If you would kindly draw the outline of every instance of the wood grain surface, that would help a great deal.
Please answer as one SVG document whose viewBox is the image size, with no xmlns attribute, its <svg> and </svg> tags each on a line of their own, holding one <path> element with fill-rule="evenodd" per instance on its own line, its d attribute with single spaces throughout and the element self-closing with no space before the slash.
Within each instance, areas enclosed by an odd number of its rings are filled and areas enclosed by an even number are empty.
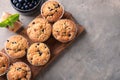
<svg viewBox="0 0 120 80">
<path fill-rule="evenodd" d="M 23 58 L 17 59 L 11 59 L 10 57 L 11 64 L 18 61 L 22 61 L 29 65 L 31 69 L 32 73 L 32 75 L 31 80 L 34 80 L 37 75 L 43 71 L 45 70 L 43 69 L 46 69 L 50 64 L 54 62 L 55 58 L 56 60 L 57 58 L 61 53 L 63 50 L 70 46 L 71 42 L 72 44 L 73 42 L 84 30 L 84 28 L 76 22 L 72 15 L 73 14 L 68 13 L 70 12 L 65 12 L 65 13 L 62 18 L 65 19 L 69 19 L 73 20 L 76 24 L 78 29 L 76 36 L 77 37 L 73 40 L 67 43 L 63 43 L 59 42 L 58 41 L 54 39 L 52 35 L 51 36 L 45 43 L 47 44 L 50 49 L 51 53 L 51 57 L 48 63 L 44 66 L 38 66 L 40 67 L 33 66 L 30 64 L 28 62 L 25 55 Z M 22 28 L 16 33 L 22 35 L 23 36 L 29 41 L 30 45 L 33 43 L 28 37 L 26 33 L 27 26 L 26 28 Z M 6 77 L 6 75 L 2 76 L 1 75 L 0 80 L 7 80 Z M 40 15 L 36 17 L 41 17 L 41 15 Z M 3 52 L 5 52 L 3 48 L 2 51 Z"/>
</svg>

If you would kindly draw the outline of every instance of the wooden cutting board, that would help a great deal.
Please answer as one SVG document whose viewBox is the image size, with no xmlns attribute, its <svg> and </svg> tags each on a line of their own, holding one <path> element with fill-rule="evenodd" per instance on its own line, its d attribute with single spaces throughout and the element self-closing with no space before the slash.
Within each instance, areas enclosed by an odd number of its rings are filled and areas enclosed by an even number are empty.
<svg viewBox="0 0 120 80">
<path fill-rule="evenodd" d="M 30 64 L 28 62 L 26 58 L 26 56 L 20 59 L 9 59 L 11 60 L 11 64 L 18 61 L 22 61 L 26 63 L 30 66 L 32 72 L 32 76 L 31 80 L 34 80 L 36 76 L 49 66 L 53 61 L 54 63 L 55 58 L 56 60 L 57 58 L 61 53 L 63 50 L 70 46 L 71 42 L 72 44 L 73 42 L 84 30 L 84 28 L 75 21 L 73 17 L 69 12 L 65 12 L 65 13 L 62 18 L 65 19 L 65 18 L 73 20 L 76 24 L 78 29 L 78 31 L 76 35 L 76 38 L 73 40 L 67 43 L 63 43 L 59 42 L 58 41 L 54 39 L 52 35 L 51 36 L 45 43 L 47 44 L 50 49 L 51 53 L 51 58 L 48 63 L 44 66 L 40 66 L 40 67 L 33 66 Z M 29 42 L 31 45 L 33 43 L 28 37 L 26 33 L 27 26 L 26 28 L 22 28 L 16 33 L 19 34 L 25 37 Z M 7 80 L 6 77 L 6 75 L 2 76 L 1 75 L 0 80 Z M 3 49 L 0 51 L 5 52 L 5 50 Z M 41 17 L 41 15 L 40 15 L 36 17 Z"/>
</svg>

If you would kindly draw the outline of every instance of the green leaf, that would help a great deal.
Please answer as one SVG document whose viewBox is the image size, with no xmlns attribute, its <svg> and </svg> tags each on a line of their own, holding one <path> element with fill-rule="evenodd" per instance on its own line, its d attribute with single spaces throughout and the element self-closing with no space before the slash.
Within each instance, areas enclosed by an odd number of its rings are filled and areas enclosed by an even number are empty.
<svg viewBox="0 0 120 80">
<path fill-rule="evenodd" d="M 7 18 L 7 19 L 1 22 L 0 23 L 0 27 L 7 27 L 8 26 L 13 27 L 14 23 L 18 20 L 19 20 L 19 14 L 15 14 L 10 16 Z"/>
<path fill-rule="evenodd" d="M 9 21 L 13 23 L 17 21 L 19 18 L 19 14 L 15 14 L 13 15 L 12 15 L 9 17 L 8 18 Z"/>
<path fill-rule="evenodd" d="M 8 21 L 7 20 L 5 21 L 0 22 L 0 27 L 7 27 L 8 25 Z"/>
</svg>

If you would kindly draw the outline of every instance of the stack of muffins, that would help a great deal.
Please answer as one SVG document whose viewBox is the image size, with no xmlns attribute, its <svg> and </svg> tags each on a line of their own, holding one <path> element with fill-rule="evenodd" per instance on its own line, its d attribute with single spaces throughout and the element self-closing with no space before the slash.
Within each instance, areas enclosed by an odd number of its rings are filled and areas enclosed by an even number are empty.
<svg viewBox="0 0 120 80">
<path fill-rule="evenodd" d="M 5 50 L 7 54 L 8 55 L 4 54 L 6 53 L 0 52 L 0 76 L 6 73 L 7 73 L 7 79 L 10 80 L 30 80 L 31 76 L 31 72 L 30 68 L 26 63 L 22 62 L 18 62 L 14 63 L 9 67 L 10 62 L 9 58 L 16 59 L 24 57 L 26 54 L 27 52 L 27 59 L 30 64 L 34 66 L 44 66 L 50 59 L 51 54 L 50 51 L 49 47 L 43 42 L 47 41 L 50 38 L 51 34 L 57 40 L 62 43 L 66 43 L 74 39 L 76 35 L 77 31 L 77 29 L 76 25 L 72 20 L 66 19 L 60 19 L 62 18 L 64 13 L 64 9 L 62 5 L 57 1 L 49 0 L 44 3 L 41 8 L 41 13 L 42 17 L 38 17 L 33 20 L 28 26 L 27 30 L 27 34 L 28 36 L 34 43 L 29 46 L 29 43 L 26 38 L 20 35 L 16 35 L 9 38 L 6 42 L 5 46 Z"/>
</svg>

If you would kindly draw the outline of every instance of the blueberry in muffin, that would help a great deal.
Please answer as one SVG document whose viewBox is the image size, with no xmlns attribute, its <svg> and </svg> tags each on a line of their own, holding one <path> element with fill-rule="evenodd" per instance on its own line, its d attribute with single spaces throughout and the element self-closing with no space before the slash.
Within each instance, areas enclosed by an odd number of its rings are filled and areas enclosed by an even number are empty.
<svg viewBox="0 0 120 80">
<path fill-rule="evenodd" d="M 46 42 L 44 41 L 48 40 L 49 36 L 50 37 L 52 30 L 51 24 L 49 23 L 48 22 L 46 19 L 41 18 L 37 18 L 33 20 L 28 26 L 27 30 L 27 34 L 32 41 L 35 42 Z"/>
<path fill-rule="evenodd" d="M 11 37 L 6 41 L 5 46 L 5 50 L 8 55 L 12 58 L 19 58 L 23 57 L 26 53 L 26 51 L 28 47 L 28 43 L 27 38 L 26 40 L 23 36 L 19 35 L 15 35 Z"/>
<path fill-rule="evenodd" d="M 76 35 L 77 31 L 77 29 L 76 25 L 72 20 L 66 19 L 63 19 L 59 20 L 55 23 L 53 25 L 52 33 L 55 39 L 61 42 L 65 43 L 70 41 L 74 39 Z"/>
<path fill-rule="evenodd" d="M 63 6 L 58 2 L 53 0 L 48 0 L 50 1 L 47 1 L 42 5 L 41 10 L 41 15 L 50 22 L 54 22 L 61 18 L 63 16 L 64 12 Z"/>
<path fill-rule="evenodd" d="M 10 80 L 30 80 L 31 76 L 31 72 L 30 68 L 26 63 L 22 62 L 15 62 L 17 63 L 13 63 L 10 67 L 7 73 L 7 79 Z"/>
<path fill-rule="evenodd" d="M 30 63 L 35 66 L 43 66 L 44 65 L 49 61 L 51 53 L 50 55 L 50 51 L 46 44 L 42 43 L 35 43 L 31 45 L 28 50 L 27 55 L 27 59 L 29 62 Z"/>
<path fill-rule="evenodd" d="M 4 75 L 7 71 L 9 66 L 9 59 L 7 55 L 5 53 L 1 52 L 0 53 L 0 76 Z"/>
</svg>

